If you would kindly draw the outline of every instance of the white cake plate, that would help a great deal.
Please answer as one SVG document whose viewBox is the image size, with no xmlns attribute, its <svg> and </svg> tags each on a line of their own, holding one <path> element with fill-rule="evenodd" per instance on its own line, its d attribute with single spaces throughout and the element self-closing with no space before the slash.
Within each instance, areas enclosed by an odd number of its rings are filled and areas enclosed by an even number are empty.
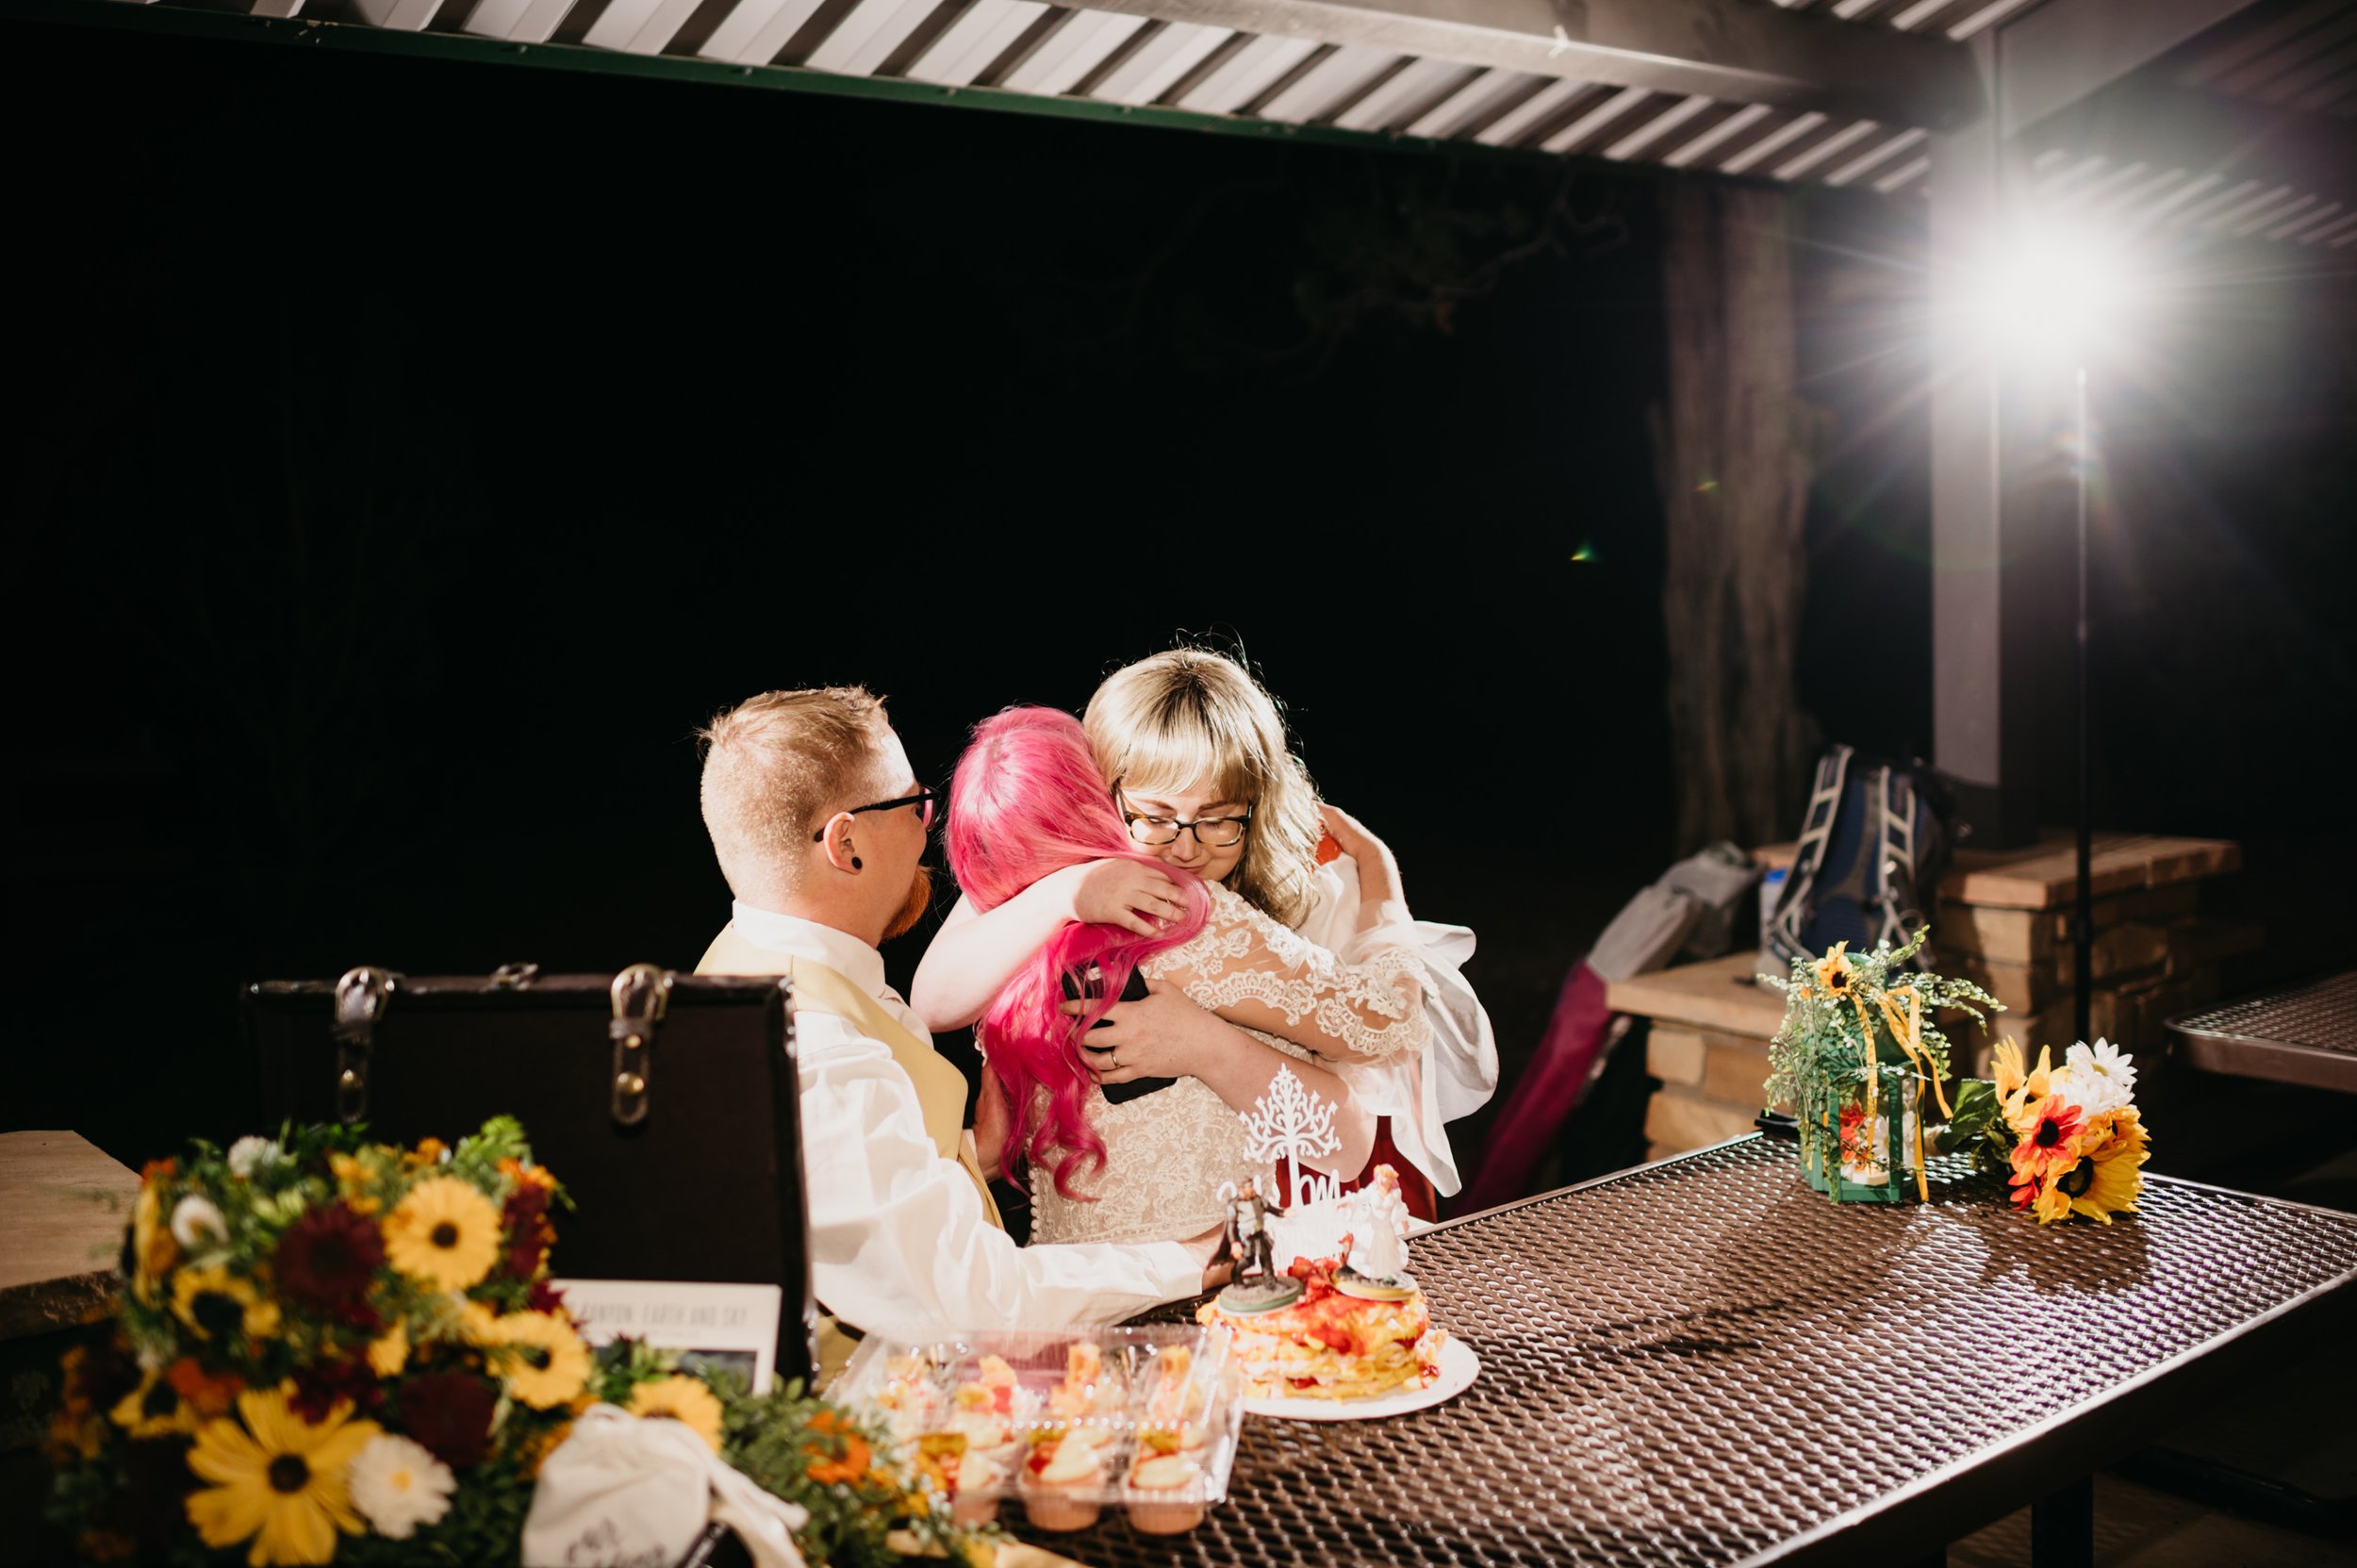
<svg viewBox="0 0 2357 1568">
<path fill-rule="evenodd" d="M 1246 1413 L 1267 1417 L 1318 1421 L 1354 1421 L 1378 1419 L 1430 1408 L 1452 1398 L 1471 1385 L 1481 1368 L 1473 1347 L 1461 1339 L 1451 1336 L 1442 1347 L 1436 1379 L 1428 1386 L 1372 1399 L 1345 1401 L 1310 1398 L 1246 1398 L 1243 1403 Z"/>
</svg>

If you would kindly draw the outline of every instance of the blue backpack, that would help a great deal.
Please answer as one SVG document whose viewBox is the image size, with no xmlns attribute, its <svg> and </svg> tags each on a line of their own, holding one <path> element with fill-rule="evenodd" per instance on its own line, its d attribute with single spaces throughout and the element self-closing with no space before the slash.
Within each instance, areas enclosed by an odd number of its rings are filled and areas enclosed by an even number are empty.
<svg viewBox="0 0 2357 1568">
<path fill-rule="evenodd" d="M 1769 973 L 1787 973 L 1794 957 L 1815 956 L 1844 940 L 1854 949 L 1870 950 L 1882 942 L 1900 948 L 1925 925 L 1927 906 L 1949 862 L 1953 795 L 1938 773 L 1923 764 L 1862 760 L 1848 746 L 1837 746 L 1820 759 L 1795 858 L 1763 930 L 1762 964 Z M 1919 950 L 1912 963 L 1918 970 L 1929 966 L 1929 953 Z"/>
</svg>

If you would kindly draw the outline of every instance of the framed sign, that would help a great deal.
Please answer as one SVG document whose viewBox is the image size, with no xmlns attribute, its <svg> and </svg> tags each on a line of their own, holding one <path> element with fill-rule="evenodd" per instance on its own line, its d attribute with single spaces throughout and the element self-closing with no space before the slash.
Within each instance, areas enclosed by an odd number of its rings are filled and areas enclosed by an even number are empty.
<svg viewBox="0 0 2357 1568">
<path fill-rule="evenodd" d="M 564 1293 L 565 1305 L 579 1323 L 585 1342 L 602 1346 L 619 1337 L 631 1337 L 658 1348 L 680 1351 L 683 1363 L 700 1367 L 725 1366 L 746 1374 L 755 1394 L 766 1394 L 773 1378 L 783 1291 L 769 1285 L 562 1279 L 550 1281 Z"/>
</svg>

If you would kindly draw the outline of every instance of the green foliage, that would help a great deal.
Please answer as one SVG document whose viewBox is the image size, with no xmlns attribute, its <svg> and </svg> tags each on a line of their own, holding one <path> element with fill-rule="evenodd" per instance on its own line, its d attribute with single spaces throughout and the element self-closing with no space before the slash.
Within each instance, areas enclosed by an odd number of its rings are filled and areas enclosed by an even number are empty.
<svg viewBox="0 0 2357 1568">
<path fill-rule="evenodd" d="M 852 1466 L 863 1453 L 882 1457 L 890 1448 L 881 1429 L 808 1395 L 799 1381 L 789 1381 L 756 1398 L 744 1392 L 742 1380 L 715 1374 L 728 1411 L 723 1457 L 765 1489 L 809 1510 L 810 1523 L 797 1540 L 816 1568 L 885 1568 L 898 1560 L 885 1537 L 902 1527 L 964 1560 L 961 1532 L 923 1492 L 912 1492 L 888 1467 L 872 1463 L 856 1476 L 821 1482 L 811 1479 L 813 1465 Z"/>
<path fill-rule="evenodd" d="M 529 1163 L 532 1155 L 522 1126 L 512 1116 L 501 1115 L 490 1118 L 476 1133 L 462 1139 L 450 1153 L 447 1172 L 488 1190 L 503 1179 L 500 1165 L 503 1159 Z"/>
<path fill-rule="evenodd" d="M 1805 1077 L 1835 1082 L 1862 1082 L 1867 1079 L 1870 1050 L 1878 1074 L 1913 1071 L 1890 1032 L 1880 1004 L 1910 988 L 1920 1001 L 1920 1044 L 1936 1076 L 1945 1080 L 1951 1073 L 1950 1041 L 1937 1022 L 1943 1011 L 1963 1011 L 1986 1028 L 1988 1013 L 2003 1011 L 2003 1004 L 1972 983 L 1906 967 L 1924 941 L 1921 932 L 1896 950 L 1883 944 L 1869 953 L 1846 954 L 1838 949 L 1823 959 L 1795 958 L 1789 978 L 1759 977 L 1788 996 L 1787 1012 L 1769 1049 L 1770 1075 L 1763 1088 L 1769 1104 L 1795 1103 Z M 1816 971 L 1835 964 L 1837 957 L 1846 962 L 1847 972 L 1836 986 Z"/>
<path fill-rule="evenodd" d="M 1937 1131 L 1936 1142 L 1937 1153 L 1950 1154 L 1983 1137 L 1997 1124 L 2002 1108 L 1991 1081 L 1965 1078 L 1959 1083 L 1952 1104 L 1953 1114 L 1948 1124 Z"/>
<path fill-rule="evenodd" d="M 778 1383 L 766 1395 L 753 1395 L 743 1374 L 724 1367 L 696 1372 L 722 1402 L 723 1459 L 765 1490 L 807 1510 L 809 1519 L 796 1542 L 813 1568 L 891 1568 L 913 1541 L 921 1550 L 943 1553 L 953 1562 L 972 1561 L 978 1543 L 998 1539 L 996 1529 L 972 1529 L 954 1524 L 941 1499 L 913 1482 L 903 1456 L 880 1424 L 808 1393 L 799 1379 Z M 678 1355 L 625 1338 L 601 1348 L 590 1386 L 601 1400 L 627 1407 L 634 1385 L 673 1376 L 679 1369 Z"/>
</svg>

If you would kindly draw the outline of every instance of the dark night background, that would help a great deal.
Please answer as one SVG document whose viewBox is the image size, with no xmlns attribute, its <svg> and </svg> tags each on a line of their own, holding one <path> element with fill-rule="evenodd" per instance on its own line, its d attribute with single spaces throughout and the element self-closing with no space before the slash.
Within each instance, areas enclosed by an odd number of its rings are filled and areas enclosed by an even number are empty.
<svg viewBox="0 0 2357 1568">
<path fill-rule="evenodd" d="M 1188 635 L 1241 648 L 1284 701 L 1323 789 L 1393 841 L 1418 914 L 1472 924 L 1511 1087 L 1565 970 L 1613 910 L 1672 858 L 1657 489 L 1644 418 L 1664 390 L 1657 173 L 1292 146 L 1145 128 L 9 25 L 0 44 L 12 156 L 16 707 L 15 1044 L 0 1127 L 73 1127 L 133 1164 L 187 1134 L 246 1131 L 238 984 L 377 963 L 418 973 L 692 964 L 727 909 L 696 812 L 694 726 L 762 687 L 858 680 L 886 693 L 921 773 L 945 780 L 966 725 L 1010 701 L 1080 706 L 1103 672 Z M 2216 289 L 2169 330 L 2181 373 L 2106 405 L 2117 493 L 2098 543 L 2102 824 L 2245 839 L 2250 867 L 2222 896 L 2276 938 L 2237 981 L 2301 973 L 2347 951 L 2351 734 L 2352 310 L 2347 272 Z M 1797 206 L 1805 391 L 1820 413 L 1802 698 L 1828 735 L 1889 752 L 1929 750 L 1928 517 L 1920 204 L 1815 191 Z M 1580 1128 L 1564 1173 L 1627 1163 L 1626 1118 Z M 2058 761 L 2047 815 L 2069 809 Z"/>
</svg>

